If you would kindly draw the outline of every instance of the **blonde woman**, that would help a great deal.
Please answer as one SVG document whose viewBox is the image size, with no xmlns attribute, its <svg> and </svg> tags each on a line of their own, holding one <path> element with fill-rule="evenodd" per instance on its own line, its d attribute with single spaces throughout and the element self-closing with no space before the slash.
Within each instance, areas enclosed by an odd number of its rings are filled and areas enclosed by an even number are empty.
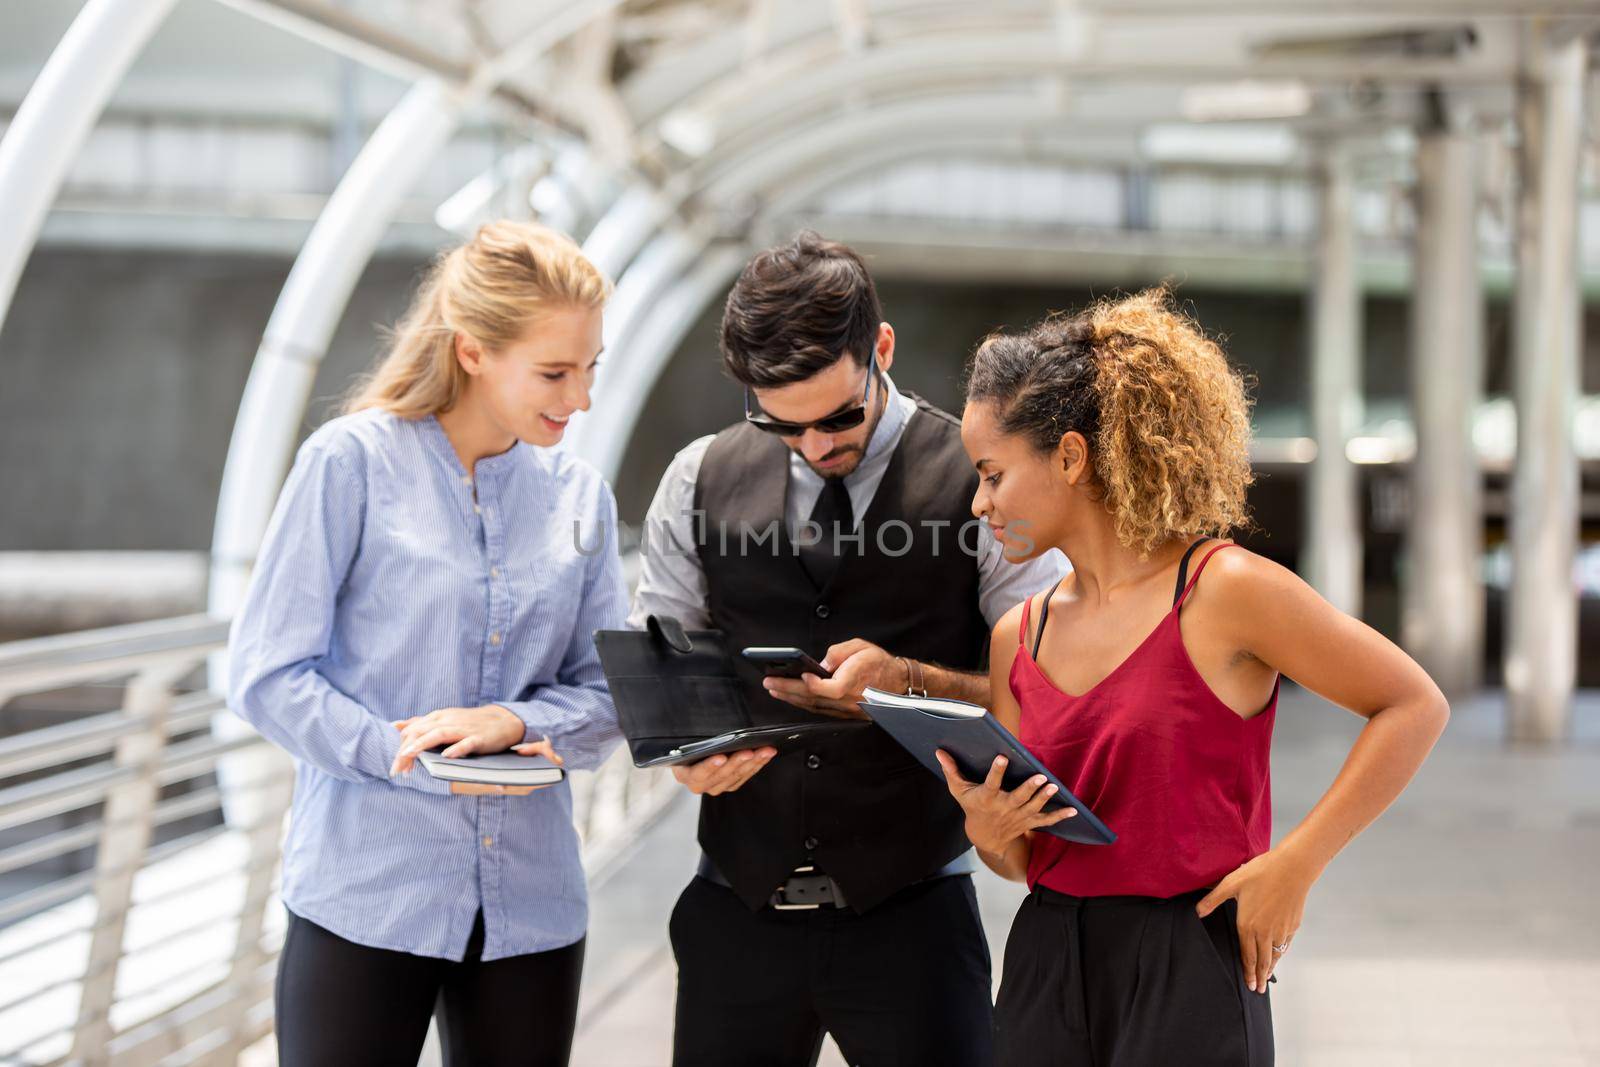
<svg viewBox="0 0 1600 1067">
<path fill-rule="evenodd" d="M 452 785 L 411 767 L 418 752 L 442 746 L 448 756 L 511 750 L 563 759 L 568 769 L 597 767 L 620 736 L 590 634 L 622 623 L 626 612 L 611 491 L 595 471 L 554 448 L 573 412 L 588 409 L 609 283 L 570 240 L 543 227 L 501 221 L 434 263 L 385 356 L 336 417 L 306 440 L 283 489 L 231 639 L 230 699 L 234 710 L 295 758 L 298 774 L 281 890 L 290 921 L 276 980 L 276 1022 L 281 1061 L 292 1066 L 414 1063 L 436 1015 L 447 1065 L 564 1064 L 570 1051 L 587 918 L 586 893 L 566 783 L 534 791 Z"/>
</svg>

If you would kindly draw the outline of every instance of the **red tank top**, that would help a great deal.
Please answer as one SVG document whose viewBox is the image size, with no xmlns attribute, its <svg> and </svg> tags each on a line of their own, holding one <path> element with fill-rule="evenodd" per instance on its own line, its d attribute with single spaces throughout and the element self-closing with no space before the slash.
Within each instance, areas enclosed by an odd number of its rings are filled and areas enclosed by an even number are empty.
<svg viewBox="0 0 1600 1067">
<path fill-rule="evenodd" d="M 1092 689 L 1076 697 L 1059 690 L 1042 672 L 1026 644 L 1029 605 L 1024 604 L 1019 633 L 1021 644 L 1008 680 L 1020 708 L 1020 740 L 1119 836 L 1109 847 L 1069 843 L 1047 834 L 1034 835 L 1027 882 L 1075 896 L 1135 895 L 1166 898 L 1213 885 L 1244 862 L 1269 849 L 1271 836 L 1269 753 L 1278 692 L 1277 681 L 1266 709 L 1244 720 L 1217 697 L 1197 671 L 1182 642 L 1178 613 L 1211 556 L 1230 545 L 1222 544 L 1205 555 L 1186 585 L 1181 572 L 1172 610 L 1133 653 Z M 1048 594 L 1039 633 L 1048 619 Z"/>
</svg>

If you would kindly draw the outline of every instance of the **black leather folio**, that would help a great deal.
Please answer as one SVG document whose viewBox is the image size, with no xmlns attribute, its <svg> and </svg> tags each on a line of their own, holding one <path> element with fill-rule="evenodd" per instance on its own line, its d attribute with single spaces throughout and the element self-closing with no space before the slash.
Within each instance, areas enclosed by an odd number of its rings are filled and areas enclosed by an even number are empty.
<svg viewBox="0 0 1600 1067">
<path fill-rule="evenodd" d="M 634 764 L 640 767 L 695 762 L 716 754 L 766 746 L 783 750 L 823 734 L 868 727 L 866 721 L 828 719 L 791 707 L 792 716 L 774 717 L 771 712 L 754 713 L 745 697 L 739 672 L 761 670 L 730 655 L 724 633 L 716 630 L 687 630 L 671 615 L 651 615 L 644 631 L 598 629 L 593 636 Z"/>
<path fill-rule="evenodd" d="M 893 694 L 868 687 L 860 706 L 887 732 L 932 772 L 944 780 L 944 772 L 934 753 L 941 749 L 951 756 L 964 779 L 974 782 L 983 782 L 997 756 L 1005 755 L 1009 764 L 1002 778 L 1002 789 L 1012 791 L 1033 775 L 1041 774 L 1059 790 L 1043 807 L 1046 813 L 1071 805 L 1079 813 L 1040 831 L 1068 841 L 1101 845 L 1114 843 L 1116 835 L 984 707 L 964 701 Z"/>
</svg>

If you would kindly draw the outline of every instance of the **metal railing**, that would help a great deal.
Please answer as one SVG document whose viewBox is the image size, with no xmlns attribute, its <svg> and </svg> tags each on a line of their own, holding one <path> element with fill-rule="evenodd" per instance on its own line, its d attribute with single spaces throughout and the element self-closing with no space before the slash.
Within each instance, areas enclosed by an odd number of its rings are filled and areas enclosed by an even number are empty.
<svg viewBox="0 0 1600 1067">
<path fill-rule="evenodd" d="M 229 1064 L 271 1030 L 272 978 L 284 920 L 275 894 L 283 827 L 292 792 L 293 768 L 288 757 L 227 712 L 223 700 L 201 684 L 207 658 L 226 648 L 227 622 L 201 615 L 0 645 L 0 716 L 15 697 L 90 685 L 116 685 L 120 707 L 0 738 L 0 882 L 26 885 L 0 899 L 0 1065 L 73 1064 L 133 1067 L 154 1063 Z M 632 842 L 676 794 L 669 775 L 635 769 L 622 750 L 594 775 L 573 775 L 574 810 L 591 879 L 603 878 L 625 857 Z"/>
</svg>

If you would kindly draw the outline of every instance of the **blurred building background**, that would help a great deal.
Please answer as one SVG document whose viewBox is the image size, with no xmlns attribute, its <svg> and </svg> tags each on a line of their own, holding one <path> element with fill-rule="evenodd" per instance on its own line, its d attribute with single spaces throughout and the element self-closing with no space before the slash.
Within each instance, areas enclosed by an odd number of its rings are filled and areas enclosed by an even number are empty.
<svg viewBox="0 0 1600 1067">
<path fill-rule="evenodd" d="M 749 254 L 808 225 L 866 254 L 899 339 L 896 382 L 956 410 L 965 358 L 984 333 L 1112 292 L 1168 283 L 1257 383 L 1253 548 L 1299 570 L 1331 600 L 1406 645 L 1457 702 L 1457 724 L 1415 792 L 1355 848 L 1327 902 L 1324 947 L 1302 938 L 1306 983 L 1280 983 L 1280 1044 L 1287 1063 L 1600 1063 L 1600 1032 L 1579 1006 L 1600 996 L 1600 933 L 1576 885 L 1600 874 L 1600 715 L 1600 440 L 1600 6 L 1591 0 L 1030 0 L 89 0 L 12 0 L 0 15 L 0 640 L 0 771 L 0 1062 L 226 1062 L 268 1034 L 276 819 L 284 802 L 273 755 L 232 726 L 198 667 L 216 653 L 292 451 L 374 356 L 428 257 L 488 217 L 537 217 L 571 232 L 618 282 L 594 410 L 570 437 L 614 481 L 624 521 L 638 523 L 675 449 L 739 417 L 740 395 L 720 376 L 714 337 L 723 293 Z M 664 1063 L 671 988 L 662 912 L 627 902 L 693 846 L 675 793 L 618 765 L 596 781 L 585 819 L 600 901 L 580 1063 Z M 1349 727 L 1302 693 L 1279 729 L 1279 832 L 1303 815 L 1337 767 Z M 170 927 L 172 902 L 224 884 L 210 924 Z M 173 880 L 147 902 L 148 958 L 138 962 L 140 895 L 151 878 Z M 989 887 L 993 933 L 1004 939 L 1006 889 Z"/>
</svg>

